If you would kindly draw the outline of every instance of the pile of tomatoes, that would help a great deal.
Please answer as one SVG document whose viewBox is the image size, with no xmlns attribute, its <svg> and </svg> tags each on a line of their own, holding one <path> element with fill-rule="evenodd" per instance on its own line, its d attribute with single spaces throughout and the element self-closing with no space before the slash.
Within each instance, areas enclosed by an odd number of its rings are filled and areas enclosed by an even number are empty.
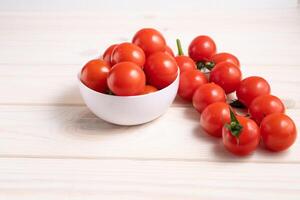
<svg viewBox="0 0 300 200">
<path fill-rule="evenodd" d="M 138 31 L 134 36 L 131 43 L 127 42 L 110 46 L 99 59 L 90 60 L 83 68 L 81 74 L 81 81 L 88 87 L 101 93 L 111 94 L 121 96 L 144 95 L 165 88 L 175 80 L 180 70 L 180 78 L 178 94 L 181 98 L 192 103 L 194 108 L 201 114 L 200 125 L 207 134 L 222 139 L 225 148 L 230 152 L 237 155 L 248 155 L 256 149 L 261 141 L 268 150 L 275 151 L 281 151 L 287 149 L 294 143 L 297 134 L 296 127 L 292 119 L 285 114 L 285 106 L 278 97 L 271 95 L 271 89 L 269 84 L 263 77 L 253 76 L 242 79 L 242 75 L 240 63 L 237 57 L 229 53 L 217 53 L 217 48 L 213 39 L 208 36 L 197 36 L 190 44 L 188 50 L 188 56 L 183 53 L 180 41 L 177 38 L 178 55 L 174 56 L 173 52 L 160 32 L 151 28 L 145 28 Z M 237 100 L 227 103 L 230 100 L 228 94 L 236 93 Z M 244 108 L 246 115 L 238 114 L 234 108 Z"/>
<path fill-rule="evenodd" d="M 171 84 L 176 78 L 178 74 L 178 67 L 171 49 L 167 45 L 164 37 L 159 31 L 150 28 L 146 28 L 138 31 L 134 36 L 131 43 L 130 42 L 126 42 L 119 44 L 114 44 L 108 47 L 100 59 L 95 59 L 88 62 L 83 68 L 81 74 L 81 80 L 85 85 L 94 90 L 103 93 L 113 94 L 119 96 L 128 96 L 148 94 L 164 88 Z"/>
</svg>

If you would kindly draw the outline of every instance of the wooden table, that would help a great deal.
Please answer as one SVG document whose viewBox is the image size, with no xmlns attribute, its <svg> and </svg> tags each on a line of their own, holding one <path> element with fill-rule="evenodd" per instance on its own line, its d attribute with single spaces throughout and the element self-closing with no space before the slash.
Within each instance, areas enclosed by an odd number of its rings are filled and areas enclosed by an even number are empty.
<svg viewBox="0 0 300 200">
<path fill-rule="evenodd" d="M 201 34 L 208 34 L 214 38 L 218 46 L 218 50 L 231 52 L 239 57 L 245 77 L 251 75 L 259 75 L 264 77 L 271 83 L 272 93 L 283 98 L 287 106 L 287 114 L 293 118 L 299 129 L 300 115 L 300 10 L 296 5 L 283 7 L 217 9 L 218 5 L 211 5 L 207 10 L 197 4 L 180 10 L 176 7 L 147 10 L 120 11 L 96 9 L 90 12 L 34 11 L 0 11 L 0 18 L 0 199 L 107 199 L 152 199 L 172 200 L 193 199 L 300 199 L 300 140 L 286 152 L 272 153 L 260 148 L 252 155 L 244 158 L 234 157 L 225 151 L 220 141 L 201 132 L 199 125 L 199 115 L 189 104 L 177 99 L 167 113 L 160 118 L 148 124 L 131 127 L 117 126 L 106 123 L 91 113 L 84 104 L 79 93 L 76 76 L 85 62 L 100 55 L 109 44 L 129 40 L 140 27 L 155 27 L 163 32 L 171 46 L 175 49 L 175 38 L 181 38 L 185 49 L 194 36 Z"/>
</svg>

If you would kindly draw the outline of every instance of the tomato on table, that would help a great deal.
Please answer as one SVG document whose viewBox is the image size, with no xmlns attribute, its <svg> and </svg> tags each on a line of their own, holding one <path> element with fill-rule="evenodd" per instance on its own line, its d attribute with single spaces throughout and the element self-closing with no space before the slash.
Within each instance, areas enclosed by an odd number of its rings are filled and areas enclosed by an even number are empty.
<svg viewBox="0 0 300 200">
<path fill-rule="evenodd" d="M 164 52 L 166 49 L 166 42 L 162 34 L 158 31 L 152 28 L 146 28 L 139 30 L 134 36 L 131 42 L 137 45 L 144 50 L 144 53 L 148 56 L 156 52 Z"/>
<path fill-rule="evenodd" d="M 226 102 L 226 95 L 224 91 L 221 87 L 214 83 L 207 83 L 198 87 L 195 91 L 192 99 L 194 108 L 199 112 L 202 113 L 203 110 L 209 105 L 216 102 Z"/>
<path fill-rule="evenodd" d="M 230 122 L 230 106 L 227 104 L 223 102 L 217 102 L 209 105 L 204 109 L 201 115 L 200 120 L 200 125 L 205 132 L 212 136 L 217 137 L 222 137 L 222 129 L 225 124 Z"/>
<path fill-rule="evenodd" d="M 262 121 L 260 127 L 263 144 L 264 144 L 266 148 L 272 151 L 282 151 L 288 149 L 295 141 L 297 136 L 297 132 L 295 124 L 291 118 L 286 115 L 282 113 L 274 113 L 265 117 Z"/>
<path fill-rule="evenodd" d="M 102 60 L 98 59 L 94 59 L 85 64 L 81 72 L 80 80 L 88 87 L 98 92 L 105 93 L 106 93 L 108 89 L 107 84 L 107 77 L 109 73 L 110 69 L 110 67 L 108 63 Z"/>
<path fill-rule="evenodd" d="M 237 57 L 229 53 L 223 52 L 222 53 L 218 53 L 212 56 L 211 60 L 210 61 L 214 66 L 217 65 L 217 64 L 225 61 L 233 64 L 237 66 L 238 67 L 240 67 L 240 63 Z"/>
<path fill-rule="evenodd" d="M 126 61 L 135 63 L 142 68 L 144 67 L 145 59 L 145 55 L 143 51 L 140 47 L 136 45 L 131 43 L 125 42 L 126 43 L 122 43 L 115 47 L 112 53 L 111 58 L 111 63 L 114 64 L 121 62 L 125 62 Z"/>
<path fill-rule="evenodd" d="M 236 155 L 241 156 L 247 155 L 253 152 L 257 147 L 259 143 L 260 139 L 260 130 L 256 123 L 252 120 L 248 118 L 241 116 L 235 116 L 235 115 L 232 110 L 230 110 L 230 114 L 231 120 L 229 124 L 225 124 L 222 129 L 223 143 L 226 149 L 230 152 Z"/>
<path fill-rule="evenodd" d="M 102 57 L 104 61 L 106 61 L 110 66 L 114 65 L 111 63 L 111 57 L 112 53 L 116 46 L 117 48 L 118 44 L 114 44 L 110 46 L 105 50 L 105 51 Z"/>
<path fill-rule="evenodd" d="M 158 91 L 157 88 L 156 88 L 153 86 L 149 85 L 145 85 L 145 87 L 142 93 L 140 94 L 147 94 L 152 93 Z"/>
<path fill-rule="evenodd" d="M 184 71 L 181 75 L 180 73 L 180 78 L 178 91 L 178 95 L 185 100 L 190 101 L 192 101 L 193 95 L 195 91 L 199 86 L 204 84 L 208 82 L 206 76 L 200 71 L 195 69 L 193 70 Z"/>
<path fill-rule="evenodd" d="M 182 49 L 181 43 L 179 39 L 176 40 L 178 51 L 178 56 L 175 57 L 175 59 L 179 68 L 181 73 L 188 70 L 193 70 L 197 69 L 197 67 L 195 63 L 189 56 L 185 56 Z"/>
<path fill-rule="evenodd" d="M 253 119 L 259 124 L 260 124 L 264 117 L 265 117 L 270 114 L 275 113 L 284 113 L 285 111 L 285 107 L 281 100 L 277 97 L 272 95 L 266 94 L 268 95 L 263 95 L 256 98 L 252 101 L 249 107 L 249 113 L 252 119 Z"/>
<path fill-rule="evenodd" d="M 148 57 L 146 61 L 144 69 L 147 79 L 148 84 L 152 85 L 158 89 L 160 89 L 164 88 L 169 85 L 176 79 L 178 72 L 178 67 L 176 62 L 174 58 L 167 53 L 161 52 L 156 52 Z"/>
<path fill-rule="evenodd" d="M 271 90 L 269 83 L 264 79 L 262 77 L 256 76 L 250 76 L 252 77 L 248 77 L 242 80 L 239 86 L 236 91 L 236 94 L 239 101 L 247 107 L 249 107 L 251 103 L 256 97 L 267 94 L 270 94 Z"/>
<path fill-rule="evenodd" d="M 192 41 L 189 46 L 188 53 L 189 51 L 189 55 L 195 62 L 204 61 L 209 61 L 216 52 L 217 50 L 216 45 L 212 38 L 208 37 L 210 36 L 201 35 L 203 36 L 198 36 L 192 40 Z"/>
<path fill-rule="evenodd" d="M 219 63 L 211 70 L 209 78 L 209 81 L 217 84 L 223 88 L 226 94 L 228 94 L 234 92 L 238 87 L 240 83 L 242 78 L 242 74 L 240 68 L 236 66 L 236 65 L 229 62 L 223 62 Z"/>
<path fill-rule="evenodd" d="M 107 80 L 107 83 L 109 88 L 115 95 L 122 96 L 127 96 L 138 95 L 142 93 L 144 91 L 146 79 L 145 80 L 145 75 L 142 69 L 136 64 L 132 62 L 121 62 L 114 65 L 114 66 L 109 73 Z"/>
</svg>

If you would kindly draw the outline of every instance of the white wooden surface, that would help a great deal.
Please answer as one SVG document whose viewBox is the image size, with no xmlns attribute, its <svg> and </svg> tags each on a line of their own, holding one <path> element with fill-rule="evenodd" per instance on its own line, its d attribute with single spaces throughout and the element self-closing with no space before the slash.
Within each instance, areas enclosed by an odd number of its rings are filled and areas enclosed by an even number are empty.
<svg viewBox="0 0 300 200">
<path fill-rule="evenodd" d="M 77 89 L 76 75 L 83 64 L 88 60 L 101 54 L 109 43 L 129 40 L 138 28 L 151 26 L 159 29 L 163 32 L 171 46 L 175 48 L 175 38 L 180 37 L 185 48 L 192 38 L 199 34 L 209 34 L 216 40 L 219 50 L 232 52 L 240 58 L 244 75 L 261 75 L 271 83 L 273 93 L 283 98 L 288 107 L 287 113 L 294 119 L 299 130 L 300 114 L 300 11 L 296 1 L 275 1 L 274 5 L 266 0 L 260 6 L 250 3 L 246 4 L 236 1 L 228 5 L 217 0 L 205 7 L 195 1 L 190 1 L 190 5 L 171 5 L 173 11 L 164 7 L 157 10 L 153 6 L 146 9 L 131 8 L 124 3 L 116 8 L 110 3 L 102 5 L 98 3 L 91 9 L 80 10 L 80 4 L 77 0 L 66 13 L 61 11 L 69 7 L 61 2 L 59 9 L 49 4 L 50 9 L 45 12 L 47 6 L 32 0 L 27 4 L 14 4 L 13 0 L 0 2 L 0 184 L 0 199 L 165 199 L 273 199 L 300 199 L 300 140 L 288 151 L 276 154 L 260 149 L 253 155 L 243 158 L 237 158 L 225 152 L 219 141 L 204 134 L 199 127 L 199 116 L 190 105 L 177 99 L 166 114 L 153 122 L 141 126 L 123 127 L 108 124 L 97 118 L 85 107 Z"/>
</svg>

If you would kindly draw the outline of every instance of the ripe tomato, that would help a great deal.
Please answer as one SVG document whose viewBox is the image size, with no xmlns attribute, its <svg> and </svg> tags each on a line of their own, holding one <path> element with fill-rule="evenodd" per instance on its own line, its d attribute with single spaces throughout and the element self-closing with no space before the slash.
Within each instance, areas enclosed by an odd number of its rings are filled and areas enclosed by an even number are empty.
<svg viewBox="0 0 300 200">
<path fill-rule="evenodd" d="M 146 62 L 145 65 L 144 70 L 149 84 L 152 85 L 158 89 L 162 89 L 170 84 L 176 79 L 178 71 L 178 67 L 174 58 L 167 53 L 161 52 L 156 52 L 148 57 Z"/>
<path fill-rule="evenodd" d="M 197 36 L 191 43 L 189 46 L 189 55 L 195 62 L 202 61 L 209 61 L 211 58 L 216 52 L 216 45 L 214 41 L 208 36 Z"/>
<path fill-rule="evenodd" d="M 193 97 L 193 105 L 196 110 L 201 113 L 202 113 L 203 110 L 209 105 L 216 102 L 225 102 L 226 100 L 226 96 L 224 90 L 219 86 L 213 83 L 209 83 L 199 86 L 195 91 Z"/>
<path fill-rule="evenodd" d="M 211 62 L 215 65 L 219 63 L 224 62 L 224 61 L 229 62 L 239 67 L 240 67 L 240 63 L 236 56 L 232 55 L 233 54 L 222 52 L 224 53 L 218 53 L 212 56 L 211 60 L 209 61 Z"/>
<path fill-rule="evenodd" d="M 110 66 L 104 61 L 99 59 L 94 59 L 85 64 L 81 72 L 81 81 L 88 87 L 98 92 L 104 93 L 107 92 L 108 89 L 106 80 L 110 70 Z"/>
<path fill-rule="evenodd" d="M 249 107 L 251 103 L 256 97 L 266 94 L 270 94 L 271 88 L 270 90 L 270 86 L 266 80 L 261 77 L 255 76 L 251 76 L 253 77 L 249 77 L 242 80 L 239 86 L 236 91 L 236 94 L 239 101 L 243 103 L 246 107 Z"/>
<path fill-rule="evenodd" d="M 177 64 L 179 68 L 181 73 L 189 70 L 193 70 L 192 71 L 196 69 L 197 68 L 195 63 L 190 57 L 182 55 L 178 56 L 176 56 L 175 59 Z"/>
<path fill-rule="evenodd" d="M 223 88 L 226 94 L 228 94 L 235 91 L 239 85 L 241 81 L 242 75 L 241 70 L 236 65 L 229 62 L 222 62 L 215 65 L 215 66 L 211 71 L 209 79 L 211 83 L 212 82 L 213 82 L 217 84 Z"/>
<path fill-rule="evenodd" d="M 256 98 L 252 101 L 249 107 L 249 113 L 252 119 L 253 119 L 259 124 L 260 124 L 264 117 L 265 117 L 270 114 L 275 113 L 283 113 L 285 112 L 285 108 L 283 103 L 282 102 L 278 97 L 272 95 L 266 94 L 268 95 L 263 95 Z"/>
<path fill-rule="evenodd" d="M 158 31 L 154 29 L 150 28 L 146 28 L 139 30 L 134 36 L 132 42 L 133 43 L 137 45 L 143 49 L 147 57 L 148 56 L 156 52 L 164 52 L 166 49 L 166 42 L 162 34 Z"/>
<path fill-rule="evenodd" d="M 280 113 L 274 113 L 265 117 L 262 121 L 260 127 L 262 138 L 262 140 L 266 148 L 273 151 L 280 151 L 285 150 L 291 146 L 295 141 L 297 136 L 297 132 L 296 127 L 292 119 L 287 116 L 287 115 Z"/>
<path fill-rule="evenodd" d="M 180 80 L 179 84 L 178 95 L 182 98 L 188 101 L 191 101 L 194 93 L 195 91 L 199 86 L 204 84 L 208 82 L 206 77 L 201 71 L 194 69 L 195 70 L 190 70 L 186 71 L 181 74 L 180 75 Z"/>
<path fill-rule="evenodd" d="M 248 118 L 240 116 L 235 117 L 231 110 L 231 120 L 230 124 L 224 125 L 223 130 L 222 128 L 223 143 L 226 149 L 233 154 L 241 156 L 250 154 L 251 153 L 256 149 L 259 143 L 260 139 L 260 130 L 256 123 L 252 120 Z"/>
<path fill-rule="evenodd" d="M 144 92 L 143 90 L 142 94 L 147 94 L 152 93 L 158 91 L 157 88 L 156 88 L 153 86 L 149 85 L 145 85 Z"/>
<path fill-rule="evenodd" d="M 107 83 L 110 90 L 115 94 L 119 96 L 127 96 L 138 95 L 142 93 L 144 89 L 146 80 L 145 75 L 142 69 L 136 64 L 132 62 L 121 62 L 114 65 L 114 66 L 109 73 L 107 80 Z"/>
<path fill-rule="evenodd" d="M 189 57 L 184 55 L 182 50 L 181 43 L 179 39 L 176 40 L 177 44 L 178 52 L 178 56 L 175 57 L 175 59 L 179 68 L 181 73 L 187 70 L 195 70 L 197 67 L 194 61 Z"/>
<path fill-rule="evenodd" d="M 217 102 L 209 105 L 204 109 L 201 115 L 200 120 L 200 125 L 205 132 L 212 136 L 217 137 L 222 137 L 222 129 L 224 125 L 225 124 L 230 122 L 230 110 L 229 105 L 223 102 Z"/>
<path fill-rule="evenodd" d="M 138 65 L 142 68 L 144 67 L 145 59 L 145 55 L 142 49 L 136 45 L 134 44 L 125 42 L 120 44 L 114 48 L 111 58 L 111 63 L 114 64 L 127 61 L 136 63 Z"/>
<path fill-rule="evenodd" d="M 111 56 L 114 49 L 114 48 L 118 46 L 118 44 L 114 44 L 110 46 L 105 50 L 105 51 L 102 57 L 103 57 L 104 62 L 105 60 L 110 66 L 114 65 L 111 63 Z"/>
<path fill-rule="evenodd" d="M 175 56 L 173 50 L 168 46 L 166 46 L 165 53 L 169 53 L 173 58 Z"/>
</svg>

